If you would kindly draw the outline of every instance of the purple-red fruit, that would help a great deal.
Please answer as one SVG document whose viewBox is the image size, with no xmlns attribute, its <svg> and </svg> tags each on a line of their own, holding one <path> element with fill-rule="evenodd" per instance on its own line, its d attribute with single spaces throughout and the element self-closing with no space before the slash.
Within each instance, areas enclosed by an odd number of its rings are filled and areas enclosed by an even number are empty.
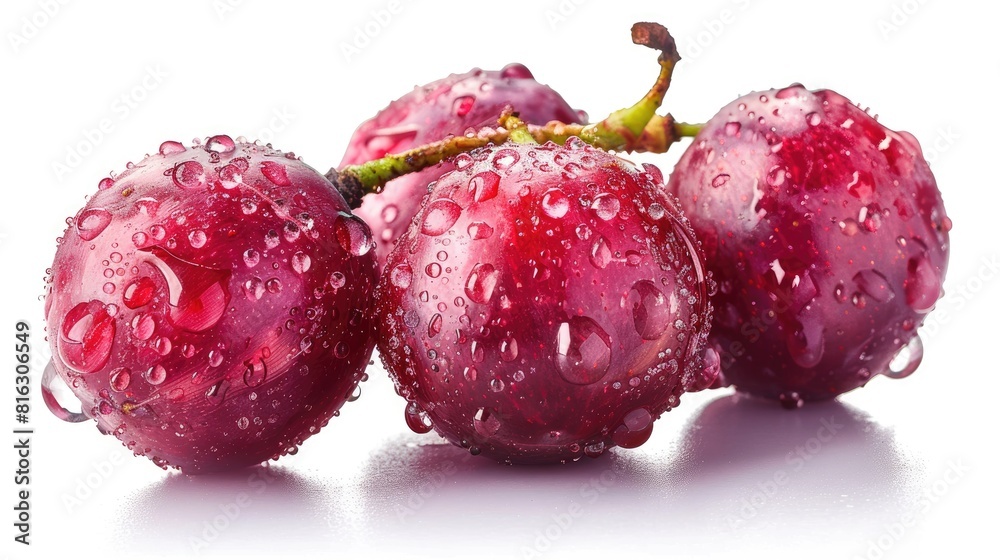
<svg viewBox="0 0 1000 560">
<path fill-rule="evenodd" d="M 456 74 L 415 89 L 392 103 L 358 128 L 352 137 L 340 167 L 364 163 L 387 155 L 401 152 L 482 126 L 495 126 L 498 118 L 507 105 L 511 105 L 524 122 L 542 125 L 554 119 L 568 123 L 586 121 L 586 114 L 572 109 L 560 95 L 550 88 L 537 82 L 527 68 L 519 64 L 511 64 L 499 71 L 473 70 L 464 74 Z M 454 167 L 447 163 L 392 180 L 380 194 L 366 195 L 356 213 L 370 225 L 376 240 L 379 263 L 383 264 L 394 243 L 406 229 L 419 207 L 420 200 L 426 193 L 426 186 Z"/>
<path fill-rule="evenodd" d="M 654 166 L 640 170 L 621 159 L 572 139 L 565 146 L 506 143 L 455 157 L 453 170 L 436 181 L 412 224 L 391 253 L 376 298 L 379 350 L 400 394 L 407 399 L 406 421 L 417 433 L 433 429 L 453 443 L 498 460 L 519 463 L 557 462 L 598 455 L 610 446 L 635 447 L 648 440 L 656 417 L 676 406 L 682 393 L 706 388 L 718 374 L 718 355 L 702 356 L 711 310 L 708 300 L 711 281 L 703 267 L 701 250 L 672 199 L 662 196 L 662 176 Z"/>
<path fill-rule="evenodd" d="M 825 400 L 865 384 L 873 375 L 906 376 L 917 367 L 923 354 L 917 328 L 940 296 L 947 265 L 950 223 L 933 176 L 916 140 L 910 134 L 890 130 L 839 94 L 826 90 L 811 92 L 799 85 L 747 95 L 729 104 L 707 123 L 677 164 L 667 190 L 678 197 L 703 245 L 720 290 L 713 299 L 716 312 L 710 342 L 721 353 L 723 378 L 742 392 L 780 400 L 788 407 L 800 406 L 803 400 Z"/>
<path fill-rule="evenodd" d="M 378 278 L 369 226 L 353 215 L 326 179 L 294 156 L 256 144 L 234 142 L 229 136 L 216 136 L 190 148 L 171 141 L 118 176 L 101 181 L 100 188 L 68 223 L 50 271 L 45 311 L 55 370 L 82 402 L 84 414 L 95 419 L 102 432 L 112 433 L 136 454 L 189 473 L 230 470 L 294 452 L 303 441 L 323 426 L 355 392 L 375 344 L 370 317 L 365 313 Z"/>
</svg>

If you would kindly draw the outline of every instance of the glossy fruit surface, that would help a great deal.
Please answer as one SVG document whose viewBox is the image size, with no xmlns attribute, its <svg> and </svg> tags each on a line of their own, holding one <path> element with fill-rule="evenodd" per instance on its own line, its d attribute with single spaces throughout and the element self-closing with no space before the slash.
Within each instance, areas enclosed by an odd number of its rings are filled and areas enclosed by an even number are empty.
<svg viewBox="0 0 1000 560">
<path fill-rule="evenodd" d="M 913 136 L 886 128 L 842 96 L 829 90 L 811 92 L 798 85 L 750 94 L 731 103 L 711 119 L 679 161 L 667 189 L 678 197 L 705 247 L 709 267 L 719 284 L 711 342 L 722 355 L 724 379 L 744 392 L 779 400 L 793 408 L 806 400 L 827 399 L 865 384 L 873 375 L 906 376 L 918 366 L 923 350 L 916 330 L 939 297 L 947 266 L 950 225 L 934 178 Z"/>
<path fill-rule="evenodd" d="M 358 128 L 339 167 L 364 163 L 391 154 L 398 153 L 453 135 L 464 134 L 467 129 L 496 125 L 497 119 L 508 104 L 513 106 L 525 122 L 541 125 L 553 119 L 568 123 L 586 121 L 586 115 L 571 108 L 561 96 L 549 87 L 537 82 L 527 68 L 519 64 L 511 64 L 499 71 L 473 70 L 463 74 L 456 74 L 415 89 L 392 103 Z M 428 184 L 454 167 L 449 162 L 441 165 L 395 179 L 388 184 L 382 193 L 366 195 L 356 213 L 371 226 L 376 240 L 379 263 L 383 264 L 394 243 L 405 231 L 417 211 Z"/>
<path fill-rule="evenodd" d="M 352 214 L 324 177 L 292 155 L 218 135 L 188 149 L 178 142 L 165 142 L 158 151 L 116 177 L 101 180 L 100 189 L 68 223 L 49 273 L 45 314 L 55 369 L 104 433 L 113 433 L 135 453 L 191 473 L 234 469 L 294 452 L 302 441 L 320 429 L 356 392 L 374 346 L 372 326 L 366 313 L 377 279 L 372 239 L 367 225 Z"/>
<path fill-rule="evenodd" d="M 455 170 L 439 178 L 411 226 L 390 255 L 377 295 L 379 350 L 400 394 L 407 399 L 406 420 L 416 432 L 436 431 L 455 444 L 502 461 L 523 463 L 563 461 L 598 455 L 610 446 L 635 447 L 648 440 L 655 418 L 678 404 L 681 393 L 706 388 L 718 373 L 717 355 L 701 357 L 711 310 L 707 300 L 711 282 L 703 268 L 701 251 L 688 225 L 671 200 L 662 195 L 662 175 L 654 166 L 639 170 L 626 161 L 572 139 L 565 146 L 506 143 L 455 157 Z"/>
</svg>

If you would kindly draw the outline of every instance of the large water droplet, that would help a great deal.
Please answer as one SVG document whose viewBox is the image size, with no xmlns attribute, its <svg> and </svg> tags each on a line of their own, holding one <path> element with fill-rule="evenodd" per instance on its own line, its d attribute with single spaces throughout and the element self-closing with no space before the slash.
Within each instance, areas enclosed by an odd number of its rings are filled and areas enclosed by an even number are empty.
<svg viewBox="0 0 1000 560">
<path fill-rule="evenodd" d="M 858 285 L 859 289 L 876 301 L 884 303 L 893 299 L 895 294 L 891 287 L 887 278 L 879 272 L 873 269 L 861 270 L 853 276 L 853 281 Z"/>
<path fill-rule="evenodd" d="M 153 247 L 148 250 L 147 260 L 163 274 L 168 287 L 169 318 L 176 327 L 193 332 L 199 332 L 209 329 L 221 319 L 229 302 L 228 282 L 232 271 L 213 268 L 184 260 L 159 247 Z"/>
<path fill-rule="evenodd" d="M 611 337 L 593 319 L 581 316 L 560 324 L 557 331 L 555 361 L 561 376 L 570 383 L 582 385 L 594 383 L 603 378 L 609 368 L 611 356 Z"/>
<path fill-rule="evenodd" d="M 470 181 L 468 187 L 469 192 L 472 193 L 474 201 L 478 202 L 482 202 L 493 198 L 497 195 L 500 177 L 497 173 L 491 171 L 487 171 L 476 174 Z"/>
<path fill-rule="evenodd" d="M 484 437 L 491 437 L 499 431 L 501 424 L 499 419 L 494 411 L 490 408 L 482 407 L 477 410 L 473 420 L 474 428 L 478 434 Z"/>
<path fill-rule="evenodd" d="M 261 163 L 260 168 L 263 175 L 272 183 L 278 186 L 288 186 L 292 184 L 287 174 L 286 167 L 280 163 L 268 160 Z"/>
<path fill-rule="evenodd" d="M 227 135 L 218 135 L 210 138 L 206 141 L 205 146 L 206 149 L 211 152 L 222 153 L 227 153 L 232 152 L 235 148 L 235 143 L 232 138 Z"/>
<path fill-rule="evenodd" d="M 715 188 L 719 188 L 723 186 L 728 182 L 730 178 L 729 174 L 722 173 L 715 176 L 712 181 L 711 185 Z"/>
<path fill-rule="evenodd" d="M 553 188 L 544 193 L 542 201 L 542 207 L 544 212 L 549 216 L 556 219 L 561 218 L 568 212 L 570 205 L 569 199 L 561 189 Z"/>
<path fill-rule="evenodd" d="M 112 220 L 112 216 L 110 212 L 104 209 L 96 208 L 83 211 L 78 217 L 76 223 L 77 231 L 81 238 L 87 241 L 93 240 L 101 233 L 105 230 Z"/>
<path fill-rule="evenodd" d="M 147 382 L 154 386 L 162 384 L 166 380 L 167 372 L 163 365 L 156 364 L 144 373 L 143 376 Z"/>
<path fill-rule="evenodd" d="M 601 236 L 592 244 L 589 256 L 591 264 L 597 268 L 602 269 L 606 268 L 612 259 L 612 252 L 608 243 L 605 237 Z"/>
<path fill-rule="evenodd" d="M 645 408 L 638 408 L 626 414 L 621 425 L 612 433 L 612 441 L 617 445 L 623 448 L 634 448 L 640 446 L 648 440 L 651 434 L 653 426 L 653 418 L 649 411 Z"/>
<path fill-rule="evenodd" d="M 249 361 L 244 362 L 245 369 L 243 375 L 243 381 L 248 387 L 255 388 L 263 384 L 267 377 L 268 373 L 268 369 L 266 364 L 263 359 L 259 359 L 259 365 Z"/>
<path fill-rule="evenodd" d="M 117 392 L 122 392 L 126 390 L 130 384 L 131 378 L 131 370 L 126 367 L 118 367 L 110 372 L 110 385 L 112 389 Z"/>
<path fill-rule="evenodd" d="M 492 264 L 486 263 L 479 263 L 473 267 L 465 287 L 465 291 L 471 300 L 481 304 L 485 304 L 491 299 L 499 278 L 499 272 Z"/>
<path fill-rule="evenodd" d="M 57 395 L 63 395 L 72 400 L 82 408 L 82 404 L 58 373 L 52 360 L 50 360 L 43 372 L 41 383 L 41 393 L 43 401 L 52 414 L 63 421 L 77 423 L 91 419 L 82 410 L 79 412 L 71 411 L 61 404 Z"/>
<path fill-rule="evenodd" d="M 206 399 L 209 403 L 216 406 L 222 403 L 230 385 L 230 383 L 226 380 L 221 380 L 210 387 L 205 393 Z"/>
<path fill-rule="evenodd" d="M 160 145 L 158 150 L 159 154 L 165 156 L 184 152 L 186 149 L 181 143 L 174 141 L 165 141 Z"/>
<path fill-rule="evenodd" d="M 919 366 L 923 357 L 923 345 L 920 336 L 916 335 L 909 341 L 907 345 L 900 349 L 889 365 L 888 370 L 883 374 L 894 379 L 900 379 L 908 376 L 914 372 Z"/>
<path fill-rule="evenodd" d="M 401 264 L 394 267 L 390 273 L 390 280 L 393 285 L 401 289 L 406 289 L 411 283 L 413 274 L 410 266 L 406 264 Z"/>
<path fill-rule="evenodd" d="M 130 283 L 125 289 L 122 294 L 122 299 L 125 305 L 131 309 L 136 309 L 148 304 L 154 297 L 156 290 L 155 282 L 149 277 L 143 276 Z"/>
<path fill-rule="evenodd" d="M 74 370 L 83 373 L 92 373 L 104 367 L 110 357 L 117 325 L 103 303 L 95 300 L 89 302 L 77 304 L 64 317 L 59 333 L 59 354 L 65 364 Z"/>
<path fill-rule="evenodd" d="M 421 409 L 417 404 L 412 402 L 407 404 L 404 413 L 407 425 L 413 432 L 420 434 L 428 433 L 432 428 L 432 424 L 426 412 Z"/>
<path fill-rule="evenodd" d="M 500 355 L 504 361 L 512 361 L 516 359 L 518 355 L 518 345 L 516 339 L 512 337 L 503 340 L 500 345 Z"/>
<path fill-rule="evenodd" d="M 430 236 L 437 236 L 446 232 L 452 227 L 459 217 L 461 213 L 461 208 L 455 201 L 445 198 L 433 200 L 427 205 L 421 227 L 421 232 Z"/>
<path fill-rule="evenodd" d="M 486 239 L 492 236 L 495 230 L 486 222 L 478 221 L 469 224 L 467 231 L 471 239 L 476 240 Z"/>
<path fill-rule="evenodd" d="M 678 303 L 676 299 L 669 300 L 653 282 L 648 280 L 640 280 L 633 284 L 628 296 L 628 301 L 632 308 L 634 326 L 639 336 L 646 340 L 654 340 L 659 338 L 671 324 L 674 314 L 677 310 Z"/>
<path fill-rule="evenodd" d="M 925 253 L 908 260 L 908 275 L 904 283 L 904 287 L 907 304 L 918 313 L 927 313 L 933 308 L 941 292 L 941 278 Z"/>
<path fill-rule="evenodd" d="M 476 100 L 474 96 L 467 95 L 465 96 L 460 96 L 453 101 L 453 113 L 458 117 L 465 117 L 472 109 Z"/>
<path fill-rule="evenodd" d="M 309 270 L 311 266 L 311 259 L 308 255 L 301 251 L 297 251 L 291 258 L 291 265 L 294 271 L 299 274 L 303 274 Z"/>
<path fill-rule="evenodd" d="M 493 165 L 496 170 L 505 170 L 507 169 L 519 160 L 519 155 L 516 151 L 509 149 L 501 149 L 493 156 Z"/>
<path fill-rule="evenodd" d="M 603 193 L 596 196 L 591 204 L 590 208 L 596 213 L 599 218 L 606 221 L 610 220 L 616 216 L 620 210 L 620 202 L 617 196 L 610 193 Z"/>
<path fill-rule="evenodd" d="M 374 244 L 370 229 L 366 223 L 358 217 L 352 214 L 344 212 L 339 212 L 335 222 L 335 233 L 341 247 L 350 254 L 356 256 L 362 256 L 366 254 L 373 248 Z"/>
<path fill-rule="evenodd" d="M 173 169 L 172 176 L 174 183 L 179 187 L 187 189 L 199 189 L 204 187 L 206 183 L 206 177 L 204 168 L 199 162 L 192 160 L 177 164 Z"/>
</svg>

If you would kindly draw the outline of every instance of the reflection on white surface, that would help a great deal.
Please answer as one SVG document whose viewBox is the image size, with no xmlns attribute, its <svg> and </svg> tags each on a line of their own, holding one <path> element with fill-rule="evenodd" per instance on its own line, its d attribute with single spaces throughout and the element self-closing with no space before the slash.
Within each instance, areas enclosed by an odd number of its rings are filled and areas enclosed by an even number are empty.
<svg viewBox="0 0 1000 560">
<path fill-rule="evenodd" d="M 901 453 L 892 433 L 855 408 L 836 402 L 812 404 L 791 413 L 773 404 L 724 394 L 693 410 L 687 422 L 636 450 L 614 450 L 597 459 L 555 466 L 503 466 L 427 436 L 401 435 L 373 447 L 367 461 L 344 462 L 351 471 L 282 466 L 250 469 L 234 474 L 191 477 L 172 474 L 118 499 L 117 515 L 108 530 L 124 551 L 144 547 L 164 555 L 251 553 L 354 552 L 373 545 L 402 552 L 460 558 L 471 550 L 486 550 L 498 557 L 553 557 L 578 552 L 677 549 L 704 556 L 724 556 L 736 546 L 753 547 L 759 552 L 781 540 L 782 546 L 802 546 L 822 540 L 825 555 L 847 557 L 865 554 L 866 543 L 913 508 L 924 469 Z M 658 425 L 668 431 L 674 418 L 664 417 Z"/>
</svg>

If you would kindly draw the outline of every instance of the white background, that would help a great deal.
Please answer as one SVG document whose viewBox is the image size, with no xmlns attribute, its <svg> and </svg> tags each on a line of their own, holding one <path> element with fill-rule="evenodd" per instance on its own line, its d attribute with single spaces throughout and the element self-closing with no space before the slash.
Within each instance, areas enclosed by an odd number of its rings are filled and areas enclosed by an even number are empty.
<svg viewBox="0 0 1000 560">
<path fill-rule="evenodd" d="M 388 15 L 388 1 L 329 3 L 238 1 L 65 3 L 45 14 L 45 1 L 15 0 L 0 7 L 3 118 L 0 220 L 0 338 L 12 339 L 16 319 L 33 325 L 35 358 L 30 549 L 13 542 L 13 440 L 0 446 L 2 549 L 12 558 L 209 556 L 285 557 L 293 553 L 354 558 L 366 549 L 407 557 L 574 557 L 605 556 L 906 558 L 965 557 L 995 541 L 997 355 L 998 280 L 984 262 L 997 262 L 997 90 L 1000 62 L 995 3 L 894 0 L 813 3 L 789 0 L 711 0 L 703 2 L 411 2 Z M 161 471 L 97 431 L 93 424 L 65 425 L 46 412 L 37 389 L 44 360 L 41 282 L 66 217 L 75 213 L 103 176 L 156 149 L 161 141 L 222 133 L 265 138 L 323 171 L 339 161 L 354 126 L 415 85 L 478 66 L 492 70 L 518 60 L 594 118 L 630 103 L 647 87 L 656 71 L 653 53 L 629 43 L 628 28 L 641 19 L 663 22 L 677 38 L 683 56 L 665 106 L 681 120 L 704 121 L 740 93 L 801 82 L 811 88 L 832 88 L 876 112 L 889 127 L 911 131 L 924 145 L 954 224 L 947 294 L 924 328 L 926 359 L 915 375 L 899 382 L 882 377 L 834 402 L 792 412 L 735 399 L 729 391 L 696 394 L 658 421 L 650 442 L 638 449 L 551 468 L 503 467 L 406 430 L 401 400 L 380 367 L 373 366 L 361 397 L 293 457 L 283 459 L 265 474 L 191 478 Z M 0 425 L 13 429 L 13 355 L 0 355 L 6 374 L 0 378 Z M 671 169 L 683 146 L 668 155 L 637 158 Z M 830 417 L 840 428 L 828 442 L 813 440 Z M 112 130 L 92 142 L 86 133 L 106 118 Z M 83 155 L 67 164 L 71 149 Z"/>
</svg>

